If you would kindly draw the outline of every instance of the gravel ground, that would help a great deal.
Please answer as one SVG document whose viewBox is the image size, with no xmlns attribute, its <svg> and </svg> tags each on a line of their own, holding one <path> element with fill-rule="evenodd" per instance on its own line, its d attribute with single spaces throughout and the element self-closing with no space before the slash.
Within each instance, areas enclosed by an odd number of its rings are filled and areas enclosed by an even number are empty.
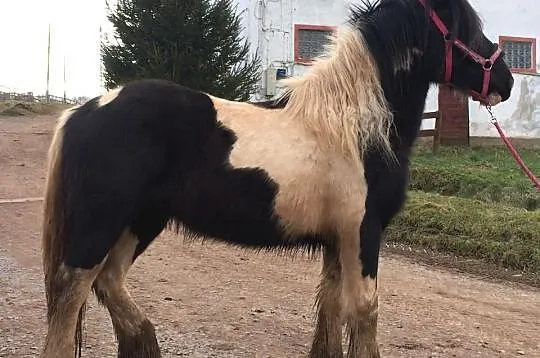
<svg viewBox="0 0 540 358">
<path fill-rule="evenodd" d="M 133 297 L 155 325 L 164 357 L 305 357 L 309 347 L 314 319 L 313 301 L 320 268 L 319 260 L 250 252 L 212 243 L 188 243 L 166 231 L 137 262 L 130 273 L 128 285 Z M 499 357 L 540 357 L 540 293 L 538 289 L 506 282 L 492 282 L 437 266 L 422 265 L 410 258 L 385 252 L 381 261 L 379 340 L 383 357 L 403 358 L 436 357 L 488 358 Z M 42 345 L 45 331 L 45 308 L 40 257 L 40 238 L 41 202 L 0 203 L 0 357 L 37 357 Z M 44 161 L 54 117 L 0 118 L 0 199 L 32 198 L 41 196 L 44 180 Z M 84 357 L 115 357 L 116 346 L 110 320 L 103 309 L 91 297 L 87 315 Z"/>
</svg>

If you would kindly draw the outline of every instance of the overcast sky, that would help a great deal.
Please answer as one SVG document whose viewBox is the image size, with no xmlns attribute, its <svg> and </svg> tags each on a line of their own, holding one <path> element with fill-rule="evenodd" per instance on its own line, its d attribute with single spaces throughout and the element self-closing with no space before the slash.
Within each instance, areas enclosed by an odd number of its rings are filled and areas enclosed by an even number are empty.
<svg viewBox="0 0 540 358">
<path fill-rule="evenodd" d="M 52 94 L 61 96 L 64 90 L 63 79 L 63 63 L 65 55 L 66 61 L 67 97 L 83 95 L 93 96 L 101 92 L 99 77 L 99 26 L 106 23 L 104 0 L 0 0 L 0 33 L 2 34 L 0 42 L 0 90 L 32 91 L 39 94 L 44 94 L 46 87 L 47 35 L 49 22 L 51 26 L 51 58 L 50 89 Z"/>
<path fill-rule="evenodd" d="M 50 93 L 62 97 L 64 89 L 63 71 L 64 55 L 66 60 L 66 89 L 68 97 L 81 96 L 92 97 L 105 91 L 101 86 L 99 74 L 100 60 L 99 53 L 100 25 L 104 32 L 112 32 L 112 27 L 106 18 L 105 0 L 0 0 L 0 82 L 0 91 L 31 91 L 37 94 L 44 94 L 46 89 L 47 49 L 47 36 L 49 22 L 51 26 L 51 50 Z M 240 8 L 248 6 L 250 0 L 235 0 L 240 4 Z M 117 0 L 109 0 L 109 4 L 114 5 Z"/>
</svg>

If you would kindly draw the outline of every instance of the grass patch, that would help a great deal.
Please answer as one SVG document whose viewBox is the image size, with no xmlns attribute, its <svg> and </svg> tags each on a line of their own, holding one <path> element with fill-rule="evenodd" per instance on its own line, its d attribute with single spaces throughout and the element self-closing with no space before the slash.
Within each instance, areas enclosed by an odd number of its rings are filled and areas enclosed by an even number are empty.
<svg viewBox="0 0 540 358">
<path fill-rule="evenodd" d="M 411 191 L 403 211 L 396 216 L 391 226 L 387 229 L 386 240 L 402 243 L 415 247 L 426 248 L 463 257 L 483 260 L 506 268 L 520 270 L 525 272 L 540 273 L 540 211 L 531 212 L 524 209 L 485 203 L 480 201 L 456 197 L 450 197 L 416 191 Z"/>
<path fill-rule="evenodd" d="M 0 115 L 11 116 L 16 116 L 33 115 L 37 114 L 44 115 L 55 114 L 64 109 L 66 109 L 72 106 L 68 104 L 54 103 L 41 103 L 29 102 L 7 101 L 0 101 Z"/>
<path fill-rule="evenodd" d="M 410 184 L 411 189 L 451 196 L 456 196 L 475 199 L 490 203 L 498 203 L 533 210 L 540 210 L 540 194 L 521 170 L 505 147 L 478 147 L 474 148 L 443 148 L 437 153 L 425 150 L 418 150 L 412 158 Z M 540 174 L 540 149 L 518 149 L 523 159 L 534 173 Z"/>
</svg>

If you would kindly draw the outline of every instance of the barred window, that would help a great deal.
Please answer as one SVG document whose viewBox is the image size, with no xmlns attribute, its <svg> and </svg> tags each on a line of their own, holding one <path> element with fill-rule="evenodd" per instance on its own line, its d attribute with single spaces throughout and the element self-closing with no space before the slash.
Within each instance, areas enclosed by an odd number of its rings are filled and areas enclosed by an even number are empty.
<svg viewBox="0 0 540 358">
<path fill-rule="evenodd" d="M 536 39 L 532 38 L 506 37 L 501 36 L 499 40 L 500 45 L 505 53 L 505 60 L 511 70 L 530 72 L 536 72 Z"/>
<path fill-rule="evenodd" d="M 336 28 L 329 26 L 307 25 L 299 25 L 298 23 L 295 27 L 295 62 L 304 64 L 308 64 L 316 57 L 323 53 L 327 44 L 329 43 L 329 37 Z"/>
</svg>

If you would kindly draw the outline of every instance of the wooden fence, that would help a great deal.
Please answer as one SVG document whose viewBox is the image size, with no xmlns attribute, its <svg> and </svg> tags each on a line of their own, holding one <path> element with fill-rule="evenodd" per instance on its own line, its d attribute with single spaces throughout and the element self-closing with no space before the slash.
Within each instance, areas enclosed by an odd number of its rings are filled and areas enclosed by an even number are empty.
<svg viewBox="0 0 540 358">
<path fill-rule="evenodd" d="M 15 101 L 26 102 L 49 103 L 57 103 L 76 104 L 79 103 L 75 100 L 52 95 L 47 96 L 43 95 L 36 96 L 31 93 L 1 92 L 0 90 L 0 101 Z M 433 151 L 435 152 L 439 149 L 440 143 L 440 126 L 442 118 L 440 111 L 436 111 L 432 112 L 424 112 L 421 119 L 435 119 L 435 128 L 431 129 L 421 130 L 419 134 L 420 137 L 433 137 Z"/>
<path fill-rule="evenodd" d="M 55 103 L 76 104 L 77 101 L 67 98 L 51 95 L 35 95 L 31 92 L 27 93 L 5 92 L 0 92 L 0 101 L 15 101 L 31 103 Z"/>
<path fill-rule="evenodd" d="M 440 144 L 440 128 L 442 117 L 440 111 L 436 111 L 432 112 L 426 112 L 422 114 L 422 119 L 430 119 L 435 118 L 435 126 L 433 129 L 429 129 L 421 130 L 419 134 L 420 137 L 433 137 L 433 151 L 436 152 L 438 151 Z"/>
</svg>

